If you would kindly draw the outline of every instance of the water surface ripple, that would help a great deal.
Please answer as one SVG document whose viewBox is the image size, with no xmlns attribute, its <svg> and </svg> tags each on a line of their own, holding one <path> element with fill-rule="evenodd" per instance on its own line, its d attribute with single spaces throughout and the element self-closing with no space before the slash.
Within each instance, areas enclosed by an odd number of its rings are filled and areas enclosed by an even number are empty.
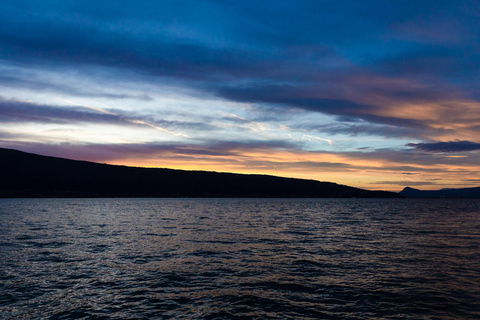
<svg viewBox="0 0 480 320">
<path fill-rule="evenodd" d="M 480 200 L 430 199 L 2 199 L 0 203 L 0 319 L 480 319 Z"/>
</svg>

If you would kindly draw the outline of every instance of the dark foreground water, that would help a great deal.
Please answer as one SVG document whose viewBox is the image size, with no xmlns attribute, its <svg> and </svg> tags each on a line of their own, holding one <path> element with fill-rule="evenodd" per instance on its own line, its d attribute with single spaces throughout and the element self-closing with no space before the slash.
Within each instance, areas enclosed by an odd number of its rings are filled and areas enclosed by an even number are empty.
<svg viewBox="0 0 480 320">
<path fill-rule="evenodd" d="M 480 319 L 480 200 L 347 199 L 61 199 L 0 200 L 0 319 L 456 319 Z"/>
</svg>

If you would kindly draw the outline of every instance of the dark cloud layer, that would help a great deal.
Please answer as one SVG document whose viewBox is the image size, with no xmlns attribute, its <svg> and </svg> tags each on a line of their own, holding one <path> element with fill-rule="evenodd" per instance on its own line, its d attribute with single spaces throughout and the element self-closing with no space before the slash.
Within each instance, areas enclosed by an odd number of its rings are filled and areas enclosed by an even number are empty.
<svg viewBox="0 0 480 320">
<path fill-rule="evenodd" d="M 72 107 L 68 108 L 59 106 L 41 105 L 33 103 L 1 99 L 0 97 L 0 122 L 24 122 L 47 123 L 55 123 L 68 124 L 78 122 L 82 122 L 120 124 L 124 125 L 128 122 L 120 116 L 109 114 L 91 111 L 86 108 L 76 107 Z"/>
<path fill-rule="evenodd" d="M 198 130 L 212 130 L 213 126 L 205 123 L 197 122 L 188 122 L 161 120 L 142 117 L 132 112 L 128 113 L 118 110 L 110 109 L 103 112 L 84 107 L 58 106 L 4 99 L 0 97 L 0 123 L 25 122 L 49 124 L 47 123 L 64 124 L 84 123 L 105 124 L 110 124 L 124 126 L 147 126 L 151 125 L 162 126 L 166 126 L 170 128 L 186 128 Z"/>
<path fill-rule="evenodd" d="M 467 141 L 461 141 L 457 140 L 457 141 L 442 142 L 428 143 L 410 143 L 405 146 L 416 148 L 416 150 L 435 153 L 443 153 L 466 152 L 471 151 L 480 150 L 480 143 L 478 143 Z"/>
</svg>

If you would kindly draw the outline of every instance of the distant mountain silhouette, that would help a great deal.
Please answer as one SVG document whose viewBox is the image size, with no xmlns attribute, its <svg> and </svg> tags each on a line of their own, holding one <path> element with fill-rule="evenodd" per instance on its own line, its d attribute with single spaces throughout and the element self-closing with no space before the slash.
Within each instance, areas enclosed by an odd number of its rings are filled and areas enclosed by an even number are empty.
<svg viewBox="0 0 480 320">
<path fill-rule="evenodd" d="M 196 171 L 189 171 L 168 169 L 131 167 L 103 164 L 37 155 L 9 149 L 0 148 L 0 198 L 49 197 L 343 197 L 400 197 L 397 193 L 382 191 L 371 191 L 340 185 L 333 183 L 280 177 L 265 175 L 253 175 Z"/>
<path fill-rule="evenodd" d="M 480 187 L 468 188 L 452 189 L 450 188 L 438 190 L 420 190 L 408 187 L 405 187 L 399 194 L 405 197 L 416 198 L 480 198 Z"/>
</svg>

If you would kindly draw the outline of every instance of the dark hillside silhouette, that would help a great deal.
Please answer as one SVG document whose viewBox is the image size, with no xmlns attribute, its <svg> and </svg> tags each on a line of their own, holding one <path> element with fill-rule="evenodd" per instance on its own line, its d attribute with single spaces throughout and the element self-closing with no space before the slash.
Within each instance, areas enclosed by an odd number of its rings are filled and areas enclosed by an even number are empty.
<svg viewBox="0 0 480 320">
<path fill-rule="evenodd" d="M 400 193 L 401 196 L 412 198 L 480 198 L 480 187 L 468 188 L 451 189 L 431 190 L 420 190 L 408 187 L 405 187 Z"/>
<path fill-rule="evenodd" d="M 0 197 L 6 198 L 11 197 L 369 197 L 400 197 L 397 193 L 381 191 L 370 191 L 327 182 L 278 177 L 265 175 L 255 175 L 149 168 L 130 167 L 104 164 L 37 155 L 9 149 L 0 148 Z"/>
</svg>

